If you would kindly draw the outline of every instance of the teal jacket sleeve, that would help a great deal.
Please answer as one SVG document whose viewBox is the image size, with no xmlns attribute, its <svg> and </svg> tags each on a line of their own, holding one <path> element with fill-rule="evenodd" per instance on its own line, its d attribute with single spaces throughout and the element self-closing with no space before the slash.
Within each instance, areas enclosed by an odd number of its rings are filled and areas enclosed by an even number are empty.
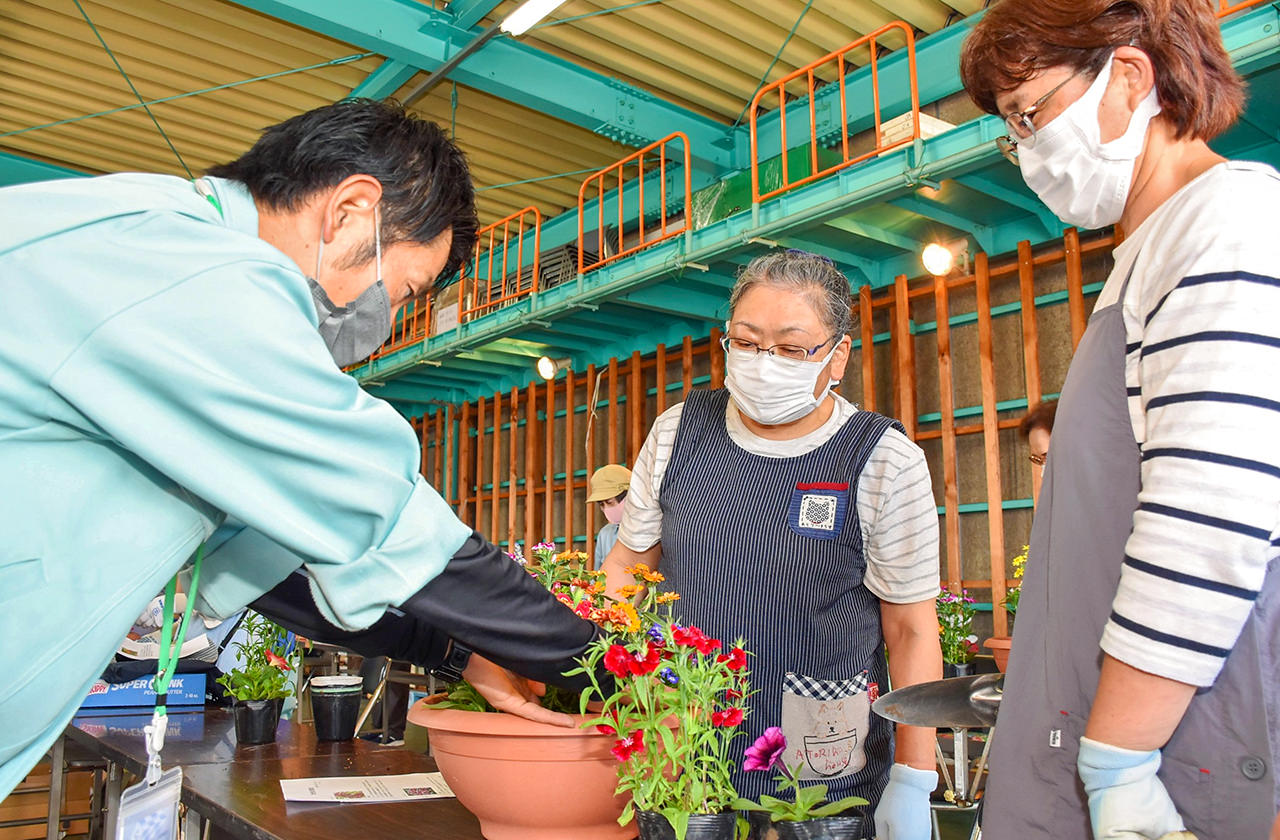
<svg viewBox="0 0 1280 840">
<path fill-rule="evenodd" d="M 318 607 L 328 620 L 345 629 L 364 628 L 432 580 L 471 532 L 419 474 L 419 445 L 408 423 L 391 406 L 366 394 L 353 379 L 337 369 L 315 327 L 311 299 L 301 275 L 266 260 L 231 260 L 183 279 L 112 314 L 67 356 L 51 379 L 53 389 L 100 434 L 174 480 L 182 488 L 236 518 L 282 550 L 260 553 L 228 545 L 210 565 L 205 604 L 216 615 L 234 611 L 285 577 L 300 558 L 306 565 Z"/>
</svg>

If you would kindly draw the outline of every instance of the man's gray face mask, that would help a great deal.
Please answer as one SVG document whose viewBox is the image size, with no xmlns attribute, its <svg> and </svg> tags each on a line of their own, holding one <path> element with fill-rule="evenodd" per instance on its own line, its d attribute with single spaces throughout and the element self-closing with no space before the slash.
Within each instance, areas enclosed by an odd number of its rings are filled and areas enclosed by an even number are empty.
<svg viewBox="0 0 1280 840">
<path fill-rule="evenodd" d="M 318 330 L 338 366 L 343 367 L 363 361 L 381 346 L 391 334 L 391 309 L 389 297 L 382 279 L 380 213 L 375 206 L 375 253 L 376 279 L 374 283 L 349 303 L 341 307 L 335 306 L 318 280 L 324 243 L 321 236 L 317 256 L 315 278 L 307 278 L 319 319 Z"/>
</svg>

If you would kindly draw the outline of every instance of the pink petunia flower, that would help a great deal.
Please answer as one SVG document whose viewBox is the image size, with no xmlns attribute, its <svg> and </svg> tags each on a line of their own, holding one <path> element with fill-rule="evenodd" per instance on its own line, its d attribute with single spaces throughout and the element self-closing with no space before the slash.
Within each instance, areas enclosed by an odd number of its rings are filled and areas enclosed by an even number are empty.
<svg viewBox="0 0 1280 840">
<path fill-rule="evenodd" d="M 786 739 L 781 728 L 775 726 L 767 728 L 764 732 L 744 753 L 745 759 L 743 766 L 745 771 L 769 771 L 781 759 L 786 746 Z"/>
</svg>

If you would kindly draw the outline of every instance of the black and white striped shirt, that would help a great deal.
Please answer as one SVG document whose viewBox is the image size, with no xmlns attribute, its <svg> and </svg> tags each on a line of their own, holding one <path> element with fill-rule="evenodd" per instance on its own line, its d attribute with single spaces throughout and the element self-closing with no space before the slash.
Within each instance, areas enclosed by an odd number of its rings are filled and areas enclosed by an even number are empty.
<svg viewBox="0 0 1280 840">
<path fill-rule="evenodd" d="M 1105 652 L 1141 670 L 1194 685 L 1212 685 L 1250 613 L 1270 563 L 1280 552 L 1280 247 L 1280 175 L 1262 164 L 1230 162 L 1216 166 L 1173 195 L 1116 249 L 1116 266 L 1095 305 L 1099 308 L 1115 303 L 1128 271 L 1133 270 L 1122 305 L 1126 334 L 1126 384 L 1133 431 L 1142 453 L 1141 488 L 1113 612 L 1101 642 Z"/>
</svg>

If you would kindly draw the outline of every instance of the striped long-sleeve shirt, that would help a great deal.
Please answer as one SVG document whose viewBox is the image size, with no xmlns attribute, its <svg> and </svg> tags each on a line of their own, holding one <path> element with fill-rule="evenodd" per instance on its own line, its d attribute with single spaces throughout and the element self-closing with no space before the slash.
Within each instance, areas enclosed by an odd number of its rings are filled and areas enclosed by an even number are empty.
<svg viewBox="0 0 1280 840">
<path fill-rule="evenodd" d="M 1116 266 L 1096 305 L 1101 308 L 1117 301 L 1126 275 L 1131 277 L 1121 306 L 1127 335 L 1125 373 L 1132 428 L 1142 453 L 1141 488 L 1111 618 L 1101 639 L 1104 651 L 1141 670 L 1194 685 L 1212 685 L 1251 611 L 1270 562 L 1280 553 L 1280 254 L 1280 174 L 1261 164 L 1231 162 L 1217 165 L 1172 196 L 1116 249 Z"/>
<path fill-rule="evenodd" d="M 867 565 L 863 582 L 883 602 L 910 603 L 934 598 L 939 590 L 938 519 L 927 464 L 922 450 L 896 429 L 888 429 L 878 441 L 856 482 L 856 501 Z M 661 541 L 662 512 L 658 501 L 662 482 L 674 445 L 683 403 L 666 410 L 655 422 L 634 466 L 618 540 L 634 551 L 644 551 Z M 825 444 L 859 409 L 835 393 L 836 406 L 828 422 L 801 438 L 779 441 L 757 437 L 746 428 L 731 400 L 726 413 L 727 431 L 736 444 L 753 453 L 769 457 L 794 457 Z M 732 489 L 726 488 L 726 504 L 732 504 Z"/>
</svg>

